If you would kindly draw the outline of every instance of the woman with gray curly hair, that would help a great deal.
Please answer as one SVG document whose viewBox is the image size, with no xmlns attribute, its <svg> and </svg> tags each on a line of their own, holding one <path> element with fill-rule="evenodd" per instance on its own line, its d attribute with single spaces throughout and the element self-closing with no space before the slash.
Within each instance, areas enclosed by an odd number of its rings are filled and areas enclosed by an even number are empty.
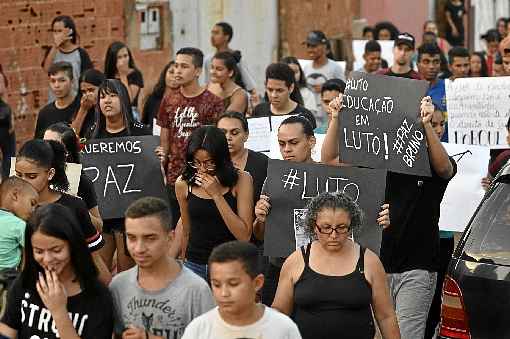
<svg viewBox="0 0 510 339">
<path fill-rule="evenodd" d="M 303 338 L 374 338 L 375 328 L 373 321 L 372 309 L 383 338 L 400 338 L 396 315 L 391 300 L 383 266 L 376 254 L 354 242 L 350 236 L 362 223 L 363 213 L 357 204 L 345 193 L 323 193 L 309 202 L 305 226 L 313 241 L 297 250 L 287 258 L 282 268 L 277 291 L 272 307 L 292 317 L 298 326 Z"/>
</svg>

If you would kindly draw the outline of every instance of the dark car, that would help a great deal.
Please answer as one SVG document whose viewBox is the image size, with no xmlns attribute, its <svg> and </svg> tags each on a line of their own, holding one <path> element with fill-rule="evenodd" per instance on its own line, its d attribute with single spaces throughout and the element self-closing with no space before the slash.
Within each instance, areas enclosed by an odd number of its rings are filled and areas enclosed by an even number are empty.
<svg viewBox="0 0 510 339">
<path fill-rule="evenodd" d="M 440 338 L 470 338 L 475 339 L 484 338 L 499 339 L 510 338 L 510 166 L 507 165 L 496 178 L 480 204 L 465 230 L 452 256 L 443 287 L 443 295 L 441 315 Z"/>
</svg>

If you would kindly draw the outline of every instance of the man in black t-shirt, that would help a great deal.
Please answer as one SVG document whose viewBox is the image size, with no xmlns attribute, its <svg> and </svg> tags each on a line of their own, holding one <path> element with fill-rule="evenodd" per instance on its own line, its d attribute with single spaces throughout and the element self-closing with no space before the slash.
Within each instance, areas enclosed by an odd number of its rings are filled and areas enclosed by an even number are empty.
<svg viewBox="0 0 510 339">
<path fill-rule="evenodd" d="M 78 110 L 80 105 L 80 97 L 74 95 L 72 90 L 73 74 L 73 69 L 71 64 L 67 62 L 58 62 L 51 65 L 48 72 L 50 86 L 56 97 L 55 101 L 48 104 L 40 110 L 37 119 L 35 133 L 35 138 L 42 138 L 46 129 L 51 125 L 58 122 L 65 122 L 70 123 L 73 117 Z"/>
<path fill-rule="evenodd" d="M 281 63 L 272 63 L 266 69 L 266 92 L 269 102 L 264 102 L 256 106 L 253 113 L 253 117 L 257 117 L 283 115 L 291 115 L 300 114 L 305 115 L 316 124 L 315 118 L 311 112 L 297 102 L 302 101 L 299 91 L 296 87 L 294 73 L 288 64 Z"/>
</svg>

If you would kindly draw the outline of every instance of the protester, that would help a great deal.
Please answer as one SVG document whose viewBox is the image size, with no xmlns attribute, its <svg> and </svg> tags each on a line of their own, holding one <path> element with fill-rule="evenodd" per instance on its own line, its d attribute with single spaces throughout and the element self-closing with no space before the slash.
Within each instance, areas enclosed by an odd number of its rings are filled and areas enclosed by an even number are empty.
<svg viewBox="0 0 510 339">
<path fill-rule="evenodd" d="M 100 85 L 106 79 L 103 73 L 94 69 L 89 69 L 82 74 L 80 80 L 80 85 L 79 83 L 81 94 L 80 105 L 78 110 L 72 118 L 71 126 L 75 132 L 79 137 L 87 139 L 96 119 L 96 105 L 98 97 L 98 90 Z"/>
<path fill-rule="evenodd" d="M 380 256 L 381 260 L 388 275 L 390 291 L 395 307 L 402 338 L 423 338 L 425 331 L 427 317 L 434 294 L 439 266 L 439 229 L 438 225 L 440 204 L 449 181 L 456 173 L 456 162 L 448 156 L 431 122 L 435 112 L 431 97 L 424 97 L 420 108 L 432 173 L 432 177 L 425 177 L 388 172 L 386 187 L 386 201 L 391 207 L 391 224 L 383 229 Z M 321 158 L 323 162 L 331 163 L 338 162 L 338 134 L 339 112 L 342 105 L 342 98 L 338 97 L 330 105 L 332 112 L 332 120 L 321 150 Z"/>
<path fill-rule="evenodd" d="M 173 258 L 167 255 L 172 241 L 171 218 L 168 205 L 160 199 L 151 197 L 144 197 L 132 203 L 125 212 L 125 223 L 128 251 L 136 263 L 136 266 L 115 276 L 110 285 L 110 289 L 114 302 L 116 315 L 114 329 L 117 336 L 124 338 L 177 338 L 181 338 L 185 328 L 191 320 L 214 307 L 214 303 L 210 289 L 206 282 Z"/>
<path fill-rule="evenodd" d="M 366 40 L 374 40 L 374 28 L 370 26 L 366 26 L 363 28 L 362 35 L 363 39 Z"/>
<path fill-rule="evenodd" d="M 436 21 L 430 20 L 429 20 L 424 23 L 424 25 L 423 29 L 424 33 L 428 32 L 433 33 L 436 37 L 436 42 L 438 46 L 441 50 L 443 54 L 447 54 L 451 47 L 449 43 L 446 40 L 439 36 L 439 32 Z"/>
<path fill-rule="evenodd" d="M 398 35 L 399 35 L 399 31 L 395 25 L 393 23 L 385 21 L 386 22 L 381 22 L 377 23 L 374 27 L 374 39 L 377 40 L 396 40 Z"/>
<path fill-rule="evenodd" d="M 466 15 L 465 5 L 463 0 L 446 0 L 445 13 L 447 25 L 446 26 L 446 38 L 452 47 L 459 46 L 463 46 L 465 42 L 465 25 L 464 21 L 467 14 Z"/>
<path fill-rule="evenodd" d="M 501 17 L 497 20 L 496 27 L 496 28 L 501 38 L 505 38 L 506 37 L 508 33 L 507 29 L 507 25 L 509 21 L 507 18 Z"/>
<path fill-rule="evenodd" d="M 59 15 L 52 20 L 51 27 L 54 42 L 50 49 L 47 49 L 42 64 L 43 69 L 49 74 L 51 65 L 60 62 L 69 62 L 72 66 L 72 75 L 70 78 L 72 82 L 71 90 L 74 97 L 78 92 L 78 80 L 83 72 L 94 66 L 86 50 L 79 46 L 79 36 L 74 21 L 70 16 L 64 15 Z M 48 103 L 53 102 L 58 96 L 55 95 L 54 89 L 50 86 L 48 97 Z"/>
<path fill-rule="evenodd" d="M 292 317 L 298 326 L 303 338 L 327 338 L 331 337 L 354 338 L 374 338 L 375 332 L 372 315 L 373 310 L 383 338 L 400 338 L 398 324 L 391 300 L 383 266 L 376 254 L 353 241 L 349 235 L 362 224 L 362 212 L 357 204 L 349 197 L 342 193 L 331 194 L 326 192 L 312 199 L 308 204 L 305 225 L 306 231 L 314 241 L 292 253 L 286 260 L 282 268 L 273 307 Z"/>
<path fill-rule="evenodd" d="M 231 160 L 236 168 L 241 171 L 246 171 L 252 176 L 253 184 L 254 201 L 258 200 L 262 190 L 263 185 L 267 175 L 268 158 L 265 154 L 245 148 L 245 144 L 249 136 L 248 122 L 242 113 L 228 111 L 219 117 L 216 123 L 216 127 L 223 131 L 226 137 Z"/>
<path fill-rule="evenodd" d="M 492 76 L 497 77 L 501 76 L 505 76 L 503 68 L 503 62 L 501 54 L 499 52 L 494 56 L 494 60 L 492 66 Z"/>
<path fill-rule="evenodd" d="M 97 271 L 76 218 L 68 208 L 56 203 L 50 203 L 36 209 L 27 226 L 25 234 L 25 265 L 20 276 L 14 283 L 8 294 L 7 308 L 0 324 L 0 338 L 42 338 L 53 339 L 60 338 L 111 339 L 113 326 L 113 304 L 109 291 L 99 280 Z"/>
<path fill-rule="evenodd" d="M 407 78 L 412 79 L 421 79 L 420 75 L 412 69 L 411 64 L 411 59 L 413 55 L 415 46 L 415 39 L 411 34 L 407 33 L 402 33 L 397 36 L 395 40 L 393 49 L 394 63 L 388 68 L 377 71 L 377 74 Z"/>
<path fill-rule="evenodd" d="M 303 101 L 302 103 L 298 102 L 298 103 L 302 104 L 305 108 L 309 110 L 315 115 L 317 114 L 316 111 L 318 110 L 317 105 L 313 91 L 309 88 L 307 84 L 305 75 L 297 58 L 291 56 L 282 58 L 280 62 L 288 64 L 290 68 L 294 71 L 295 83 L 300 92 Z"/>
<path fill-rule="evenodd" d="M 78 138 L 73 129 L 64 123 L 57 123 L 48 127 L 44 134 L 43 140 L 53 140 L 64 145 L 66 152 L 66 162 L 78 164 L 80 163 L 80 147 Z M 94 225 L 98 230 L 102 230 L 103 225 L 98 206 L 96 193 L 94 187 L 94 185 L 88 176 L 83 173 L 82 171 L 79 179 L 79 183 L 77 192 L 77 196 L 81 198 L 85 203 L 89 212 L 92 221 Z"/>
<path fill-rule="evenodd" d="M 187 47 L 179 50 L 176 55 L 175 66 L 175 79 L 181 88 L 179 94 L 165 97 L 161 103 L 157 118 L 157 125 L 161 127 L 160 146 L 157 153 L 162 162 L 162 166 L 166 171 L 166 183 L 169 190 L 169 199 L 175 226 L 180 215 L 180 211 L 175 192 L 175 183 L 185 166 L 185 155 L 188 138 L 195 129 L 203 125 L 213 124 L 219 115 L 224 112 L 223 100 L 199 85 L 198 79 L 202 71 L 203 61 L 203 54 L 198 48 Z"/>
<path fill-rule="evenodd" d="M 178 240 L 181 248 L 186 250 L 186 257 L 185 266 L 207 280 L 208 269 L 207 260 L 214 247 L 225 242 L 236 239 L 246 241 L 250 239 L 252 233 L 253 219 L 253 182 L 251 176 L 246 172 L 235 168 L 230 157 L 227 141 L 223 132 L 214 126 L 204 126 L 192 131 L 186 152 L 186 164 L 182 175 L 177 179 L 175 189 L 180 208 L 182 223 L 182 236 Z"/>
<path fill-rule="evenodd" d="M 314 115 L 308 110 L 298 103 L 301 98 L 300 94 L 295 85 L 294 73 L 288 64 L 280 63 L 271 63 L 266 69 L 266 80 L 265 84 L 266 88 L 266 92 L 269 102 L 264 102 L 255 107 L 253 114 L 254 117 L 302 114 L 308 115 L 309 118 L 315 120 Z"/>
<path fill-rule="evenodd" d="M 162 101 L 165 96 L 178 95 L 180 86 L 175 78 L 175 61 L 172 60 L 164 67 L 157 82 L 152 91 L 148 96 L 143 107 L 142 116 L 142 123 L 151 128 L 153 128 Z"/>
<path fill-rule="evenodd" d="M 365 44 L 363 58 L 365 63 L 362 68 L 358 69 L 357 71 L 368 73 L 374 73 L 378 71 L 381 67 L 381 47 L 379 43 L 375 40 L 370 40 Z"/>
<path fill-rule="evenodd" d="M 134 122 L 132 117 L 128 91 L 121 81 L 116 79 L 108 79 L 103 82 L 99 88 L 98 100 L 96 106 L 99 110 L 94 127 L 90 135 L 90 140 L 99 139 L 104 139 L 134 136 L 150 135 L 151 131 L 145 126 L 137 122 Z M 124 231 L 124 218 L 103 219 L 103 229 L 105 241 L 105 245 L 101 252 L 104 260 L 108 268 L 112 268 L 112 261 L 115 250 L 117 254 L 117 271 L 120 272 L 132 267 L 134 263 L 128 255 L 125 248 Z"/>
<path fill-rule="evenodd" d="M 488 67 L 484 54 L 481 52 L 473 52 L 470 56 L 470 66 L 469 77 L 488 77 L 489 75 Z"/>
<path fill-rule="evenodd" d="M 246 113 L 248 106 L 248 94 L 243 89 L 240 84 L 235 81 L 239 72 L 239 71 L 236 65 L 240 61 L 235 59 L 239 57 L 239 55 L 229 52 L 218 52 L 213 58 L 211 62 L 210 73 L 210 82 L 207 87 L 208 90 L 219 97 L 223 99 L 224 107 L 226 111 L 236 111 Z"/>
<path fill-rule="evenodd" d="M 245 242 L 233 241 L 218 246 L 212 252 L 208 262 L 211 274 L 211 284 L 214 296 L 218 306 L 212 310 L 192 321 L 186 329 L 183 339 L 248 338 L 271 338 L 300 339 L 301 336 L 297 327 L 288 317 L 266 306 L 256 303 L 256 296 L 265 281 L 258 266 L 258 254 L 255 246 Z"/>
<path fill-rule="evenodd" d="M 493 67 L 494 59 L 498 51 L 499 43 L 501 42 L 502 38 L 497 29 L 489 29 L 485 34 L 480 37 L 485 41 L 486 45 L 486 49 L 485 53 L 488 67 L 488 73 L 491 77 L 493 74 Z"/>
<path fill-rule="evenodd" d="M 16 143 L 14 119 L 13 113 L 9 105 L 3 100 L 6 94 L 6 90 L 8 86 L 8 81 L 3 71 L 2 65 L 0 63 L 0 150 L 2 153 L 2 163 L 0 175 L 2 179 L 9 177 L 9 175 L 11 164 L 11 159 L 15 154 Z"/>
<path fill-rule="evenodd" d="M 501 41 L 500 46 L 500 50 L 502 69 L 501 75 L 504 76 L 510 76 L 510 36 Z"/>
<path fill-rule="evenodd" d="M 469 53 L 467 49 L 463 47 L 456 46 L 451 49 L 448 54 L 449 64 L 449 69 L 451 73 L 450 80 L 454 80 L 458 78 L 464 78 L 469 76 L 470 65 L 469 58 Z"/>
<path fill-rule="evenodd" d="M 43 134 L 47 127 L 58 122 L 66 122 L 70 123 L 80 106 L 80 98 L 72 91 L 73 73 L 73 66 L 68 62 L 63 61 L 54 63 L 48 68 L 48 74 L 50 86 L 53 91 L 56 98 L 55 101 L 49 103 L 40 110 L 37 117 L 35 132 L 35 138 L 42 138 Z"/>
<path fill-rule="evenodd" d="M 218 22 L 213 27 L 211 31 L 211 45 L 215 48 L 216 52 L 208 56 L 203 60 L 204 74 L 204 83 L 210 83 L 210 72 L 213 56 L 219 52 L 226 52 L 235 53 L 239 56 L 237 62 L 237 67 L 239 70 L 240 79 L 243 85 L 242 88 L 250 93 L 250 104 L 254 107 L 260 103 L 260 100 L 256 90 L 256 83 L 249 71 L 248 65 L 242 57 L 240 51 L 236 51 L 230 48 L 229 44 L 233 37 L 234 32 L 232 26 L 226 22 Z"/>
<path fill-rule="evenodd" d="M 323 134 L 326 133 L 327 128 L 331 119 L 328 107 L 329 107 L 330 102 L 340 94 L 343 94 L 346 86 L 345 82 L 339 79 L 331 79 L 327 81 L 322 87 L 321 92 L 321 101 L 322 109 L 328 113 L 328 119 L 327 124 L 317 128 L 314 132 Z"/>
<path fill-rule="evenodd" d="M 144 83 L 142 74 L 138 68 L 136 67 L 134 59 L 130 50 L 126 44 L 122 42 L 118 41 L 111 43 L 107 50 L 105 58 L 104 71 L 106 78 L 111 79 L 119 79 L 128 91 L 130 105 L 132 108 L 132 113 L 135 120 L 140 121 L 140 112 L 142 111 L 143 95 L 143 91 Z"/>
<path fill-rule="evenodd" d="M 25 222 L 29 219 L 38 202 L 38 194 L 32 186 L 27 182 L 19 178 L 13 176 L 4 179 L 0 186 L 0 225 L 2 225 L 2 232 L 0 232 L 0 275 L 4 277 L 8 275 L 15 277 L 21 262 L 21 256 L 24 245 Z"/>
</svg>

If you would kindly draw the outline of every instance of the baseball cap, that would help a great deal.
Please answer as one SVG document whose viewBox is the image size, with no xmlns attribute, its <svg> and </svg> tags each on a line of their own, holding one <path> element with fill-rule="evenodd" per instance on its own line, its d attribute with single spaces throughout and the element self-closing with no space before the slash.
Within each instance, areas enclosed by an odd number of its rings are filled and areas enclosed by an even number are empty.
<svg viewBox="0 0 510 339">
<path fill-rule="evenodd" d="M 404 32 L 405 33 L 400 33 L 395 40 L 394 46 L 397 46 L 401 44 L 405 44 L 411 48 L 412 49 L 416 48 L 415 47 L 415 38 L 410 33 Z"/>
<path fill-rule="evenodd" d="M 327 39 L 325 35 L 322 31 L 312 31 L 308 33 L 306 40 L 304 43 L 307 44 L 312 45 L 325 44 L 327 43 Z"/>
</svg>

